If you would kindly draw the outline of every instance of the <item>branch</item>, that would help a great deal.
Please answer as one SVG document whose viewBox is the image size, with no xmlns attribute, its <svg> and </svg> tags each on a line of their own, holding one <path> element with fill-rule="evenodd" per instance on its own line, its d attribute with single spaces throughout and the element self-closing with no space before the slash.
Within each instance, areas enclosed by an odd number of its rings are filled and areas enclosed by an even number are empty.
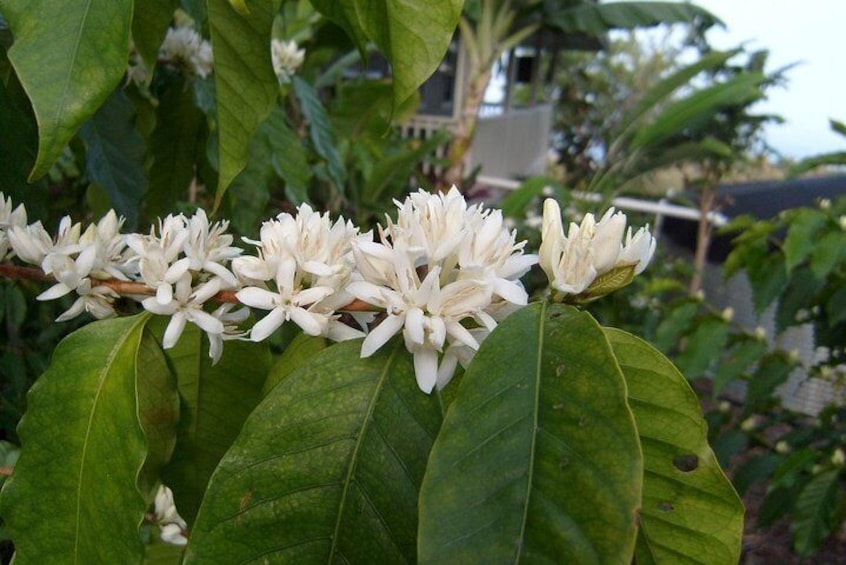
<svg viewBox="0 0 846 565">
<path fill-rule="evenodd" d="M 92 286 L 104 286 L 110 288 L 118 294 L 124 296 L 128 295 L 155 296 L 155 290 L 142 283 L 126 281 L 122 281 L 115 279 L 92 279 Z M 11 279 L 56 283 L 55 279 L 37 268 L 19 266 L 0 263 L 0 277 Z M 372 305 L 359 300 L 354 300 L 338 310 L 349 312 L 359 312 L 376 311 Z M 218 302 L 225 303 L 241 304 L 236 297 L 237 291 L 229 290 L 224 290 L 217 293 L 212 299 Z"/>
</svg>

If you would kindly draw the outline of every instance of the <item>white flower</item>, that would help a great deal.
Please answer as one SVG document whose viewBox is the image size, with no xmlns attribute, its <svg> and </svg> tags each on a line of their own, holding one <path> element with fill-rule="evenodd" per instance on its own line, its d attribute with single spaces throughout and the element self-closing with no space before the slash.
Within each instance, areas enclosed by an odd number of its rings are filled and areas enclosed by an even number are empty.
<svg viewBox="0 0 846 565">
<path fill-rule="evenodd" d="M 184 27 L 169 28 L 166 36 L 160 48 L 159 56 L 161 60 L 182 66 L 194 74 L 202 78 L 206 77 L 212 72 L 213 60 L 211 45 L 194 30 L 189 27 Z"/>
<path fill-rule="evenodd" d="M 43 227 L 40 221 L 26 226 L 14 225 L 8 233 L 9 241 L 16 255 L 24 262 L 40 266 L 48 254 L 52 252 L 68 255 L 79 252 L 80 224 L 73 224 L 69 216 L 65 216 L 60 221 L 58 232 L 54 241 Z"/>
<path fill-rule="evenodd" d="M 274 279 L 276 290 L 273 291 L 255 286 L 243 288 L 237 292 L 236 297 L 242 303 L 248 306 L 271 311 L 267 315 L 256 323 L 251 330 L 251 340 L 262 341 L 287 321 L 292 320 L 307 334 L 315 336 L 325 334 L 328 329 L 329 315 L 310 311 L 308 307 L 332 294 L 335 289 L 327 286 L 319 286 L 308 288 L 303 287 L 303 271 L 297 269 L 297 262 L 292 258 L 286 258 L 278 262 L 277 272 Z"/>
<path fill-rule="evenodd" d="M 296 71 L 303 63 L 305 55 L 305 49 L 299 49 L 296 41 L 283 41 L 275 38 L 271 40 L 271 51 L 273 68 L 281 84 L 289 82 Z"/>
<path fill-rule="evenodd" d="M 130 263 L 137 263 L 137 272 L 142 282 L 148 287 L 156 290 L 156 299 L 163 306 L 168 304 L 173 298 L 173 285 L 188 271 L 191 261 L 188 257 L 178 258 L 182 253 L 190 234 L 186 218 L 180 214 L 175 216 L 169 214 L 164 220 L 159 219 L 158 228 L 159 236 L 155 232 L 155 228 L 151 228 L 150 235 L 131 234 L 127 236 L 126 242 L 135 255 L 130 259 Z"/>
<path fill-rule="evenodd" d="M 185 272 L 176 283 L 176 289 L 172 300 L 166 304 L 162 304 L 154 297 L 145 298 L 142 302 L 143 308 L 155 314 L 172 316 L 163 336 L 163 348 L 168 349 L 174 347 L 181 336 L 187 322 L 194 323 L 209 335 L 218 335 L 224 333 L 224 325 L 219 319 L 203 310 L 203 304 L 219 292 L 221 285 L 220 279 L 216 277 L 200 285 L 196 289 L 192 288 L 192 278 L 190 272 Z"/>
<path fill-rule="evenodd" d="M 225 233 L 228 228 L 228 221 L 220 221 L 210 225 L 204 210 L 198 209 L 188 222 L 189 235 L 184 244 L 184 252 L 189 261 L 189 269 L 193 271 L 205 271 L 219 277 L 226 284 L 226 288 L 233 288 L 238 285 L 236 278 L 225 265 L 234 258 L 240 255 L 242 250 L 231 245 L 233 241 L 232 235 Z"/>
<path fill-rule="evenodd" d="M 597 277 L 620 267 L 634 266 L 634 274 L 640 273 L 647 265 L 655 249 L 655 241 L 646 229 L 640 229 L 633 236 L 629 228 L 624 246 L 621 241 L 626 227 L 626 216 L 610 208 L 597 223 L 592 214 L 586 214 L 580 224 L 571 223 L 565 236 L 557 201 L 548 198 L 544 203 L 542 241 L 539 253 L 541 266 L 549 278 L 551 287 L 562 293 L 576 295 L 587 291 Z"/>
<path fill-rule="evenodd" d="M 7 232 L 14 227 L 25 228 L 27 220 L 27 214 L 23 203 L 13 210 L 13 204 L 11 198 L 6 198 L 4 194 L 0 191 L 0 261 L 7 259 L 10 255 L 11 246 Z"/>
<path fill-rule="evenodd" d="M 128 281 L 123 254 L 126 244 L 126 237 L 119 232 L 124 222 L 124 218 L 119 218 L 114 210 L 110 210 L 97 224 L 91 224 L 80 237 L 79 242 L 84 251 L 91 246 L 95 249 L 93 262 L 90 272 L 92 277 L 99 279 L 115 278 L 119 280 Z"/>
<path fill-rule="evenodd" d="M 223 325 L 224 329 L 222 333 L 218 334 L 211 333 L 207 334 L 210 343 L 209 352 L 209 356 L 212 360 L 212 364 L 217 364 L 221 357 L 223 349 L 223 342 L 228 340 L 243 339 L 247 332 L 240 331 L 238 326 L 249 318 L 250 312 L 248 308 L 241 308 L 232 312 L 235 305 L 230 303 L 224 303 L 213 312 L 212 316 L 220 320 Z"/>
<path fill-rule="evenodd" d="M 160 537 L 166 543 L 177 545 L 187 545 L 187 538 L 185 532 L 187 525 L 185 521 L 179 514 L 175 505 L 171 489 L 161 484 L 157 491 L 154 502 L 154 510 L 155 520 L 159 525 L 161 530 Z"/>
<path fill-rule="evenodd" d="M 320 214 L 304 203 L 298 208 L 296 217 L 286 213 L 279 214 L 275 219 L 263 223 L 259 241 L 250 241 L 258 247 L 258 257 L 240 257 L 233 260 L 232 269 L 245 286 L 235 295 L 239 301 L 250 306 L 271 311 L 251 329 L 251 340 L 262 341 L 286 321 L 293 321 L 309 335 L 323 335 L 335 340 L 350 339 L 364 334 L 338 321 L 335 310 L 349 303 L 353 297 L 344 290 L 351 278 L 354 264 L 351 248 L 354 239 L 370 239 L 371 233 L 361 234 L 351 223 L 341 218 L 332 223 L 328 214 Z"/>
</svg>

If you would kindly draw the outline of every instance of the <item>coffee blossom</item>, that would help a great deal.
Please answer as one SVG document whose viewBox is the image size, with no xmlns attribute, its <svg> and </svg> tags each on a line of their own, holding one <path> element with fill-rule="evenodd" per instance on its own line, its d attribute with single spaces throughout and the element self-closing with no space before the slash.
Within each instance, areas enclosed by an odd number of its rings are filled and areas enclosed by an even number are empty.
<svg viewBox="0 0 846 565">
<path fill-rule="evenodd" d="M 183 68 L 189 72 L 202 78 L 206 77 L 212 72 L 213 58 L 211 45 L 205 40 L 191 27 L 181 26 L 168 29 L 167 34 L 160 48 L 159 55 L 160 61 L 169 63 Z"/>
<path fill-rule="evenodd" d="M 633 276 L 643 271 L 649 262 L 655 249 L 655 241 L 646 227 L 632 234 L 631 227 L 626 232 L 626 215 L 610 208 L 597 223 L 593 214 L 586 214 L 580 224 L 571 223 L 565 235 L 558 203 L 553 199 L 547 199 L 544 204 L 543 217 L 542 242 L 539 250 L 540 264 L 549 279 L 551 287 L 560 295 L 574 295 L 586 299 L 596 298 L 627 284 Z"/>
<path fill-rule="evenodd" d="M 273 67 L 280 83 L 284 84 L 289 82 L 297 70 L 303 63 L 305 56 L 305 49 L 299 49 L 296 41 L 285 41 L 273 38 L 271 41 L 271 52 Z"/>
</svg>

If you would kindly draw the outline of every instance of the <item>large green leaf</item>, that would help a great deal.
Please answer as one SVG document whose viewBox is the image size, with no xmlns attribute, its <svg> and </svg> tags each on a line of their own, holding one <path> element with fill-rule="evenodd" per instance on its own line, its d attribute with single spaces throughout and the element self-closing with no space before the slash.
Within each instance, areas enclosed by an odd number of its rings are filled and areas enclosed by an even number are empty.
<svg viewBox="0 0 846 565">
<path fill-rule="evenodd" d="M 136 0 L 134 4 L 134 15 L 132 21 L 132 36 L 135 48 L 142 58 L 148 70 L 148 79 L 152 78 L 152 69 L 158 57 L 159 49 L 174 15 L 174 11 L 179 4 L 177 0 Z"/>
<path fill-rule="evenodd" d="M 119 83 L 126 69 L 130 26 L 133 10 L 133 0 L 81 0 L 73 2 L 54 0 L 2 0 L 0 6 L 12 29 L 15 39 L 8 55 L 32 103 L 39 129 L 39 147 L 37 160 L 30 175 L 31 180 L 45 174 L 81 125 L 103 104 Z"/>
<path fill-rule="evenodd" d="M 321 336 L 310 336 L 301 331 L 291 342 L 280 357 L 274 363 L 268 373 L 264 386 L 263 395 L 265 395 L 280 382 L 286 378 L 295 371 L 306 364 L 316 355 L 328 346 L 327 339 Z"/>
<path fill-rule="evenodd" d="M 274 107 L 279 91 L 278 80 L 273 70 L 270 49 L 270 43 L 273 20 L 278 8 L 279 0 L 252 0 L 249 5 L 249 15 L 238 14 L 228 0 L 207 0 L 209 26 L 214 57 L 214 73 L 217 98 L 217 120 L 219 135 L 219 181 L 216 194 L 216 206 L 220 203 L 227 187 L 247 163 L 249 143 L 258 127 Z"/>
<path fill-rule="evenodd" d="M 596 35 L 604 34 L 613 29 L 632 29 L 672 23 L 689 23 L 698 22 L 707 27 L 723 23 L 708 11 L 693 4 L 670 2 L 626 1 L 628 2 L 606 3 L 578 2 L 575 7 L 570 7 L 571 3 L 549 3 L 556 8 L 546 15 L 546 22 L 568 33 L 586 33 Z"/>
<path fill-rule="evenodd" d="M 245 419 L 260 400 L 262 388 L 270 362 L 268 345 L 241 341 L 226 342 L 220 362 L 212 366 L 208 353 L 207 339 L 197 327 L 189 324 L 175 347 L 166 351 L 169 362 L 177 377 L 181 408 L 176 447 L 172 459 L 164 471 L 164 481 L 173 491 L 177 507 L 181 515 L 190 522 L 195 516 L 210 476 L 221 458 L 238 434 Z M 153 320 L 150 327 L 159 340 L 164 330 L 166 318 Z"/>
<path fill-rule="evenodd" d="M 156 109 L 156 125 L 151 136 L 150 150 L 153 160 L 150 166 L 148 196 L 145 200 L 146 210 L 149 217 L 162 216 L 175 210 L 178 199 L 187 200 L 188 187 L 194 175 L 195 154 L 202 129 L 203 115 L 195 105 L 192 93 L 180 76 L 168 76 L 160 96 L 160 101 Z"/>
<path fill-rule="evenodd" d="M 117 90 L 104 104 L 91 119 L 82 126 L 79 133 L 86 145 L 86 171 L 90 179 L 105 190 L 109 196 L 113 208 L 127 219 L 127 227 L 131 229 L 137 225 L 139 217 L 139 206 L 147 185 L 147 180 L 144 169 L 145 147 L 143 139 L 134 126 L 135 118 L 134 106 L 121 90 Z"/>
<path fill-rule="evenodd" d="M 520 561 L 583 564 L 629 563 L 634 549 L 643 470 L 640 448 L 632 414 L 627 405 L 625 382 L 602 330 L 590 315 L 565 306 L 538 303 L 512 314 L 485 340 L 468 369 L 433 448 L 421 491 L 419 557 L 423 563 L 516 563 Z"/>
<path fill-rule="evenodd" d="M 631 141 L 631 149 L 653 148 L 682 131 L 695 131 L 709 123 L 718 112 L 726 107 L 749 103 L 764 96 L 760 85 L 767 79 L 763 73 L 743 73 L 723 83 L 717 84 L 700 90 L 667 106 L 655 120 L 635 133 Z"/>
<path fill-rule="evenodd" d="M 410 2 L 402 0 L 313 0 L 312 4 L 322 13 L 346 30 L 358 46 L 361 53 L 365 52 L 368 41 L 373 41 L 391 64 L 394 88 L 393 107 L 397 108 L 416 91 L 441 63 L 458 24 L 464 0 L 438 0 L 434 2 Z"/>
<path fill-rule="evenodd" d="M 707 442 L 707 425 L 701 413 L 697 397 L 682 375 L 665 356 L 644 341 L 621 330 L 606 329 L 606 333 L 625 377 L 628 388 L 629 403 L 634 413 L 644 457 L 644 484 L 637 549 L 637 564 L 666 563 L 680 564 L 715 563 L 738 563 L 743 529 L 743 505 L 719 465 Z"/>
<path fill-rule="evenodd" d="M 151 496 L 151 480 L 169 450 L 175 416 L 173 400 L 176 391 L 161 351 L 144 330 L 148 314 L 92 323 L 65 338 L 55 350 L 51 365 L 29 392 L 27 412 L 19 427 L 23 450 L 12 478 L 5 485 L 0 503 L 3 519 L 16 545 L 16 563 L 55 563 L 63 560 L 78 563 L 126 563 L 140 560 L 143 555 L 139 529 Z"/>
<path fill-rule="evenodd" d="M 360 340 L 333 345 L 275 387 L 247 420 L 244 429 L 215 472 L 189 542 L 187 563 L 260 561 L 292 563 L 410 563 L 416 561 L 417 495 L 432 442 L 438 431 L 441 415 L 437 397 L 423 394 L 416 385 L 411 358 L 399 339 L 371 358 L 360 359 Z"/>
</svg>

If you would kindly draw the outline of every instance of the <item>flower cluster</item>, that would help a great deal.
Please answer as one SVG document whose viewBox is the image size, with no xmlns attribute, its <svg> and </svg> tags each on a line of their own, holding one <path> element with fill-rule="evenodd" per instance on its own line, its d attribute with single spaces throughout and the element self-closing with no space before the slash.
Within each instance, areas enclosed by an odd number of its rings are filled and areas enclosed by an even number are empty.
<svg viewBox="0 0 846 565">
<path fill-rule="evenodd" d="M 357 268 L 363 279 L 349 284 L 348 289 L 356 298 L 385 310 L 386 316 L 364 341 L 361 356 L 369 356 L 401 330 L 407 348 L 413 354 L 416 378 L 420 389 L 428 393 L 436 386 L 442 387 L 450 380 L 461 356 L 457 350 L 474 351 L 479 348 L 479 341 L 496 326 L 497 317 L 515 307 L 526 305 L 528 296 L 518 279 L 538 260 L 536 256 L 522 253 L 525 242 L 515 243 L 515 234 L 505 228 L 501 211 L 485 209 L 480 205 L 469 206 L 454 186 L 447 194 L 433 195 L 422 190 L 397 203 L 399 210 L 396 224 L 388 218 L 386 227 L 380 227 L 380 242 L 357 241 L 354 247 Z M 475 326 L 476 331 L 467 328 L 464 323 Z"/>
<path fill-rule="evenodd" d="M 149 312 L 170 317 L 162 342 L 165 349 L 175 346 L 188 322 L 197 325 L 209 337 L 209 356 L 217 363 L 225 341 L 238 338 L 261 342 L 290 320 L 307 334 L 339 341 L 363 336 L 361 357 L 370 356 L 398 333 L 412 354 L 418 386 L 427 393 L 448 383 L 460 362 L 464 366 L 501 319 L 529 301 L 520 279 L 538 261 L 548 276 L 556 299 L 582 303 L 624 285 L 645 268 L 655 250 L 655 241 L 646 229 L 626 233 L 626 216 L 612 209 L 597 222 L 590 213 L 564 233 L 558 204 L 550 199 L 544 204 L 543 237 L 539 256 L 523 252 L 526 242 L 516 242 L 516 232 L 507 228 L 501 211 L 469 204 L 455 187 L 444 194 L 432 194 L 420 189 L 399 203 L 395 221 L 388 216 L 376 235 L 362 232 L 343 217 L 334 221 L 303 203 L 294 214 L 282 213 L 261 225 L 259 240 L 243 240 L 256 248 L 256 255 L 246 255 L 234 242 L 226 221 L 210 222 L 204 211 L 166 216 L 146 234 L 120 234 L 123 221 L 113 211 L 85 229 L 64 216 L 54 238 L 39 223 L 26 224 L 26 210 L 0 195 L 0 258 L 16 258 L 37 268 L 55 283 L 36 298 L 46 301 L 75 293 L 77 301 L 57 319 L 66 320 L 86 312 L 99 319 L 115 315 L 115 301 L 122 295 L 138 301 Z M 238 304 L 267 312 L 248 330 L 241 328 L 250 310 Z M 354 301 L 370 310 L 351 312 Z"/>
<path fill-rule="evenodd" d="M 212 72 L 213 58 L 211 44 L 191 27 L 187 26 L 172 27 L 168 29 L 166 36 L 160 48 L 159 55 L 160 61 L 170 63 L 181 67 L 202 78 L 206 77 Z"/>
<path fill-rule="evenodd" d="M 285 84 L 289 82 L 297 70 L 304 62 L 305 54 L 305 49 L 299 49 L 296 41 L 285 41 L 273 38 L 271 41 L 271 52 L 273 68 L 281 84 Z"/>
<path fill-rule="evenodd" d="M 641 228 L 633 235 L 630 226 L 626 232 L 626 215 L 610 208 L 597 223 L 593 214 L 586 214 L 581 224 L 571 223 L 565 236 L 558 203 L 552 199 L 544 201 L 542 231 L 542 241 L 539 252 L 541 267 L 548 276 L 552 289 L 564 295 L 576 295 L 588 299 L 597 298 L 630 282 L 631 278 L 645 269 L 654 253 L 656 242 L 647 228 Z"/>
</svg>

